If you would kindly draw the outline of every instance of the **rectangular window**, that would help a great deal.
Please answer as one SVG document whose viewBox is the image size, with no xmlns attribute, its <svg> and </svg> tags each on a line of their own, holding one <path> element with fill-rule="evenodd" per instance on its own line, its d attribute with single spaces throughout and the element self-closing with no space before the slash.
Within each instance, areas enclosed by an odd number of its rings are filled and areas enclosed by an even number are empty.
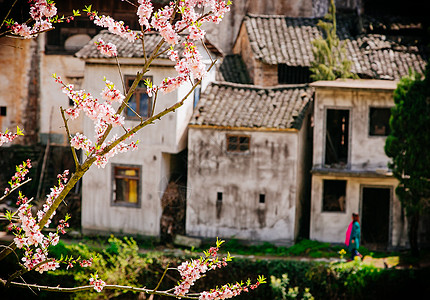
<svg viewBox="0 0 430 300">
<path fill-rule="evenodd" d="M 330 165 L 335 164 L 339 164 L 344 165 L 348 163 L 348 156 L 349 134 L 349 110 L 331 109 L 327 109 L 326 120 L 326 133 L 325 156 L 325 164 Z"/>
<path fill-rule="evenodd" d="M 370 107 L 369 114 L 369 135 L 372 136 L 388 136 L 390 132 L 389 121 L 391 114 L 391 108 L 382 108 Z"/>
<path fill-rule="evenodd" d="M 0 106 L 0 116 L 6 116 L 7 114 L 7 107 L 5 106 Z"/>
<path fill-rule="evenodd" d="M 218 192 L 217 195 L 217 200 L 218 202 L 222 202 L 223 194 L 222 192 Z"/>
<path fill-rule="evenodd" d="M 250 146 L 250 136 L 242 135 L 227 135 L 227 151 L 230 152 L 244 152 L 249 150 Z"/>
<path fill-rule="evenodd" d="M 259 197 L 259 203 L 265 203 L 265 194 L 260 194 Z"/>
<path fill-rule="evenodd" d="M 346 187 L 346 180 L 323 180 L 323 212 L 345 212 Z"/>
<path fill-rule="evenodd" d="M 144 120 L 151 116 L 152 110 L 152 98 L 148 96 L 147 91 L 146 84 L 145 86 L 144 80 L 148 79 L 152 81 L 152 77 L 143 77 L 137 86 L 135 90 L 128 103 L 129 107 L 130 108 L 126 108 L 126 119 L 139 119 L 140 115 Z M 135 76 L 125 76 L 125 82 L 127 91 L 129 90 L 135 80 Z"/>
<path fill-rule="evenodd" d="M 116 205 L 135 206 L 139 206 L 140 202 L 140 183 L 141 171 L 140 167 L 130 166 L 113 166 L 113 204 Z"/>
</svg>

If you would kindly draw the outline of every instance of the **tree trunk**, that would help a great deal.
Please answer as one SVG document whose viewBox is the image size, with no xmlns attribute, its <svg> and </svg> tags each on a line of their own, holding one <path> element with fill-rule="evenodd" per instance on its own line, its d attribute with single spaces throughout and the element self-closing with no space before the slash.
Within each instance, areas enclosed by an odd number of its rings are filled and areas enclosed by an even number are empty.
<svg viewBox="0 0 430 300">
<path fill-rule="evenodd" d="M 418 238 L 418 234 L 419 224 L 420 215 L 419 211 L 413 211 L 408 217 L 409 222 L 409 226 L 408 235 L 411 248 L 411 254 L 414 256 L 419 256 Z"/>
</svg>

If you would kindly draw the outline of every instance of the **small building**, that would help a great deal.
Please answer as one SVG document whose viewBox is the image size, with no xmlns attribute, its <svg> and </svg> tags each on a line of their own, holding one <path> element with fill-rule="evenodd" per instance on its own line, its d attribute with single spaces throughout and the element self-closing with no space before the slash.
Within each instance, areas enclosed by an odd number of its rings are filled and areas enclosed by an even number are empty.
<svg viewBox="0 0 430 300">
<path fill-rule="evenodd" d="M 109 232 L 118 232 L 148 236 L 160 236 L 160 220 L 162 213 L 162 197 L 174 173 L 181 173 L 177 168 L 186 167 L 186 160 L 181 154 L 187 145 L 187 126 L 193 112 L 193 95 L 190 95 L 183 106 L 141 130 L 134 137 L 139 140 L 138 150 L 118 155 L 110 159 L 104 170 L 94 166 L 83 176 L 82 195 L 82 230 L 86 233 Z M 84 89 L 97 97 L 105 86 L 103 77 L 112 82 L 121 90 L 124 81 L 126 91 L 131 86 L 137 73 L 143 66 L 143 57 L 142 44 L 137 42 L 132 44 L 120 37 L 104 30 L 94 37 L 89 43 L 75 54 L 85 62 Z M 130 109 L 124 110 L 125 128 L 131 128 L 141 122 L 134 112 L 135 111 L 144 119 L 149 118 L 153 109 L 156 114 L 180 101 L 188 92 L 191 86 L 188 82 L 176 90 L 167 94 L 159 93 L 156 104 L 148 95 L 143 80 L 148 78 L 157 85 L 166 77 L 175 77 L 177 73 L 172 62 L 164 52 L 153 63 L 150 69 L 139 84 L 129 103 Z M 116 45 L 118 50 L 118 60 L 121 67 L 120 72 L 115 58 L 107 58 L 98 51 L 94 43 L 100 38 Z M 145 45 L 146 53 L 151 53 L 160 40 L 160 35 L 148 33 L 145 37 Z M 84 134 L 93 139 L 94 125 L 90 119 L 84 118 Z M 202 91 L 210 81 L 214 79 L 214 67 L 201 84 Z M 199 50 L 203 57 L 203 62 L 209 67 L 211 60 L 201 45 Z M 208 45 L 214 59 L 218 53 L 213 45 Z M 123 128 L 119 128 L 111 133 L 121 135 Z"/>
<path fill-rule="evenodd" d="M 289 244 L 293 243 L 298 234 L 305 199 L 306 185 L 305 169 L 310 158 L 306 159 L 306 145 L 308 138 L 308 127 L 312 90 L 305 85 L 287 85 L 270 88 L 234 83 L 219 82 L 210 84 L 198 103 L 189 125 L 188 142 L 188 188 L 186 214 L 186 235 L 207 238 L 233 238 L 255 242 L 268 241 L 276 243 Z"/>
<path fill-rule="evenodd" d="M 397 81 L 369 80 L 337 80 L 315 82 L 310 85 L 315 88 L 314 109 L 314 126 L 310 238 L 321 241 L 335 243 L 343 243 L 348 225 L 354 212 L 359 213 L 361 218 L 362 244 L 368 248 L 386 249 L 405 246 L 407 239 L 405 218 L 402 211 L 400 202 L 395 192 L 398 182 L 387 167 L 389 159 L 384 152 L 385 141 L 390 129 L 389 125 L 390 109 L 394 106 L 393 91 L 396 87 Z"/>
</svg>

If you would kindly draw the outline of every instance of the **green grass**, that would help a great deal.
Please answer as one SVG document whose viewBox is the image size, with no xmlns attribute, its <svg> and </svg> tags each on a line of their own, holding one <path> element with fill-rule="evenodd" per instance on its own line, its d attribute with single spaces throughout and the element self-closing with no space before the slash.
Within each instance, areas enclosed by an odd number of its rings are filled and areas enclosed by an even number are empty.
<svg viewBox="0 0 430 300">
<path fill-rule="evenodd" d="M 260 256 L 264 255 L 284 257 L 283 256 L 318 258 L 326 258 L 339 257 L 339 251 L 344 248 L 347 252 L 346 256 L 348 256 L 348 252 L 346 248 L 340 245 L 335 245 L 328 243 L 320 242 L 313 240 L 303 239 L 299 241 L 291 247 L 277 246 L 266 242 L 260 245 L 248 245 L 241 243 L 239 240 L 233 239 L 224 243 L 221 249 L 221 252 L 228 252 L 241 255 L 251 255 Z M 372 252 L 365 248 L 360 247 L 359 251 L 364 255 L 366 255 L 378 258 L 390 256 L 398 256 L 400 253 L 390 252 L 391 253 L 383 252 Z M 205 247 L 209 247 L 212 245 L 208 244 L 199 249 L 192 249 L 195 251 L 202 251 L 206 249 Z"/>
</svg>

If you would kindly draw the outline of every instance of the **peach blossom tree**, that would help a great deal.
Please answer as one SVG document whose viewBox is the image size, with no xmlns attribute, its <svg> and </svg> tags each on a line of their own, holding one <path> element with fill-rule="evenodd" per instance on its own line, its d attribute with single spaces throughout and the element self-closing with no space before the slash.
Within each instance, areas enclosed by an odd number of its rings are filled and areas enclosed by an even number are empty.
<svg viewBox="0 0 430 300">
<path fill-rule="evenodd" d="M 69 288 L 57 286 L 43 286 L 19 281 L 22 275 L 31 271 L 42 273 L 56 270 L 63 264 L 69 267 L 78 264 L 83 268 L 92 265 L 92 258 L 75 258 L 57 259 L 50 257 L 50 248 L 58 243 L 61 235 L 67 231 L 69 215 L 67 215 L 47 234 L 43 229 L 53 225 L 51 221 L 57 209 L 70 191 L 92 165 L 103 168 L 113 156 L 137 149 L 138 141 L 133 138 L 138 131 L 180 107 L 216 62 L 211 58 L 211 64 L 207 69 L 202 60 L 202 56 L 197 49 L 196 45 L 203 42 L 206 33 L 201 26 L 205 23 L 219 23 L 230 7 L 230 1 L 218 0 L 172 0 L 168 5 L 155 11 L 151 0 L 139 0 L 135 3 L 127 0 L 134 8 L 140 25 L 140 31 L 130 30 L 124 22 L 115 20 L 111 16 L 100 15 L 88 5 L 83 11 L 96 25 L 105 28 L 110 32 L 123 38 L 130 43 L 141 43 L 144 55 L 144 61 L 130 89 L 125 95 L 109 80 L 105 78 L 105 87 L 101 92 L 99 99 L 84 90 L 76 90 L 73 85 L 63 81 L 60 75 L 53 74 L 53 78 L 66 95 L 73 101 L 73 106 L 67 109 L 59 108 L 75 163 L 75 169 L 70 173 L 68 169 L 58 176 L 58 184 L 52 188 L 40 210 L 33 216 L 32 201 L 19 191 L 16 204 L 19 208 L 15 211 L 6 211 L 0 218 L 9 222 L 9 228 L 16 236 L 11 244 L 0 249 L 0 261 L 12 253 L 19 258 L 18 264 L 19 269 L 7 278 L 0 278 L 0 285 L 29 288 L 36 288 L 40 290 L 69 292 L 110 289 L 141 292 L 187 299 L 224 299 L 233 297 L 257 287 L 266 281 L 262 275 L 254 282 L 249 281 L 224 285 L 208 291 L 190 292 L 191 286 L 208 271 L 224 267 L 231 259 L 230 255 L 223 257 L 219 256 L 218 251 L 223 241 L 219 241 L 199 258 L 184 262 L 175 269 L 181 275 L 177 285 L 171 289 L 164 291 L 157 290 L 168 269 L 165 270 L 157 287 L 153 288 L 113 285 L 108 285 L 95 273 L 88 280 L 88 285 Z M 123 113 L 124 109 L 131 109 L 128 103 L 138 84 L 149 70 L 153 60 L 165 52 L 174 63 L 177 74 L 174 78 L 168 77 L 160 82 L 145 81 L 148 94 L 153 97 L 155 103 L 159 93 L 170 93 L 186 82 L 191 83 L 191 88 L 183 98 L 171 106 L 146 118 L 136 115 L 140 121 L 134 127 L 126 128 Z M 25 39 L 34 38 L 41 33 L 54 29 L 56 23 L 67 22 L 82 14 L 76 9 L 69 17 L 57 17 L 57 9 L 53 0 L 30 0 L 29 20 L 19 23 L 8 17 L 16 0 L 0 26 L 0 36 L 12 36 Z M 31 179 L 26 178 L 32 163 L 28 160 L 16 167 L 16 171 L 0 199 L 1 202 Z M 81 113 L 94 122 L 95 139 L 91 140 L 82 133 L 69 134 L 69 122 L 73 122 Z M 116 45 L 99 39 L 95 44 L 100 52 L 107 57 L 117 59 Z M 149 32 L 159 34 L 160 39 L 156 47 L 149 53 L 145 52 L 145 35 Z M 8 131 L 0 134 L 0 145 L 10 142 L 24 133 L 18 126 L 15 133 Z M 123 129 L 122 134 L 113 136 L 112 131 L 116 127 Z M 80 162 L 76 150 L 83 149 L 84 159 Z"/>
</svg>

